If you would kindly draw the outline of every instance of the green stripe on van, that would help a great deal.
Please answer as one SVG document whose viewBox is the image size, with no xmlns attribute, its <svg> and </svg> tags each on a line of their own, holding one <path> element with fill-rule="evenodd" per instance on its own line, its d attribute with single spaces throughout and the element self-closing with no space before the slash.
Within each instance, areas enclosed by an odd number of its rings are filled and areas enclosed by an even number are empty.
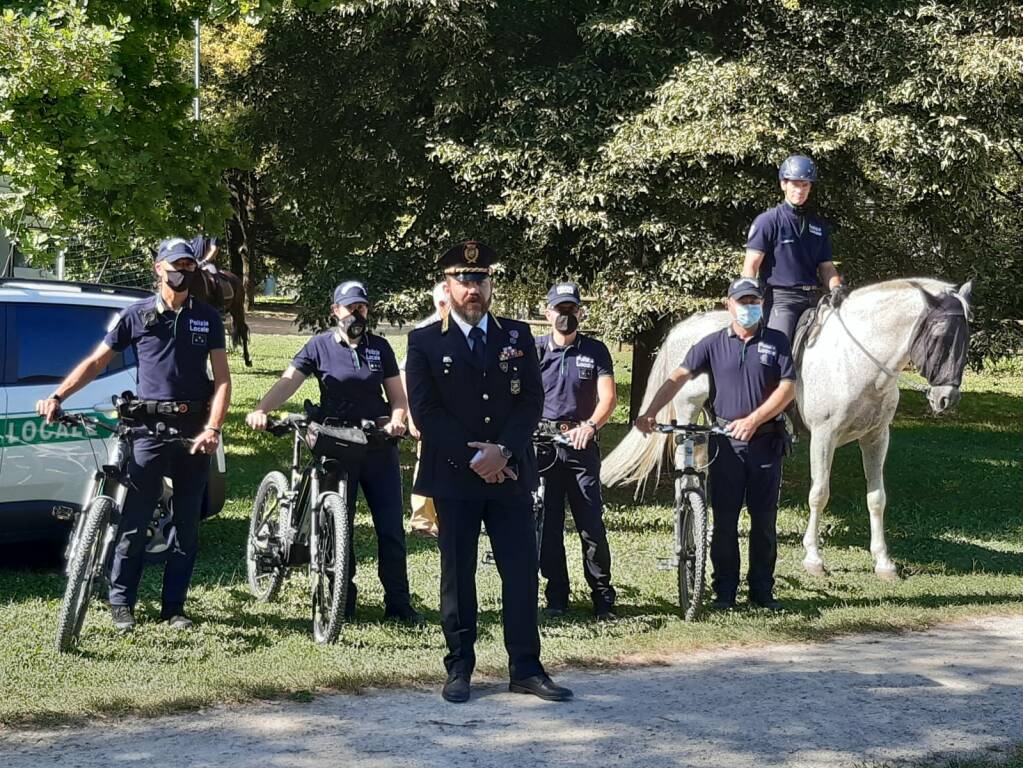
<svg viewBox="0 0 1023 768">
<path fill-rule="evenodd" d="M 84 440 L 87 436 L 81 427 L 70 427 L 60 423 L 46 424 L 43 418 L 37 415 L 25 415 L 16 414 L 0 419 L 0 448 L 45 444 L 47 445 Z M 107 414 L 94 411 L 81 411 L 111 426 L 116 425 L 116 420 Z M 93 433 L 93 437 L 106 438 L 106 433 Z"/>
</svg>

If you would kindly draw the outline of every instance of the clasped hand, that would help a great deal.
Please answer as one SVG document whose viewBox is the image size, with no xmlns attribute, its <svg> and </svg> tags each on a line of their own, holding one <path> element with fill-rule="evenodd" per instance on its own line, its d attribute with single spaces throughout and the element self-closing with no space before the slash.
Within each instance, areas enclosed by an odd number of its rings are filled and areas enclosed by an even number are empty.
<svg viewBox="0 0 1023 768">
<path fill-rule="evenodd" d="M 516 471 L 508 466 L 508 461 L 502 454 L 497 444 L 473 441 L 466 444 L 470 447 L 477 449 L 477 453 L 470 462 L 470 468 L 478 474 L 487 484 L 499 484 L 509 479 L 516 480 L 518 476 Z"/>
</svg>

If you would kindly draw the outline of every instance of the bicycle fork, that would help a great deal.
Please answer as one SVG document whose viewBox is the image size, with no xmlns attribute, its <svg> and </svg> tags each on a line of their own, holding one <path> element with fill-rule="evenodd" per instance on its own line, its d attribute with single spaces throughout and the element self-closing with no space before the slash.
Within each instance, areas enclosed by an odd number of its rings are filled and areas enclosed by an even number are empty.
<svg viewBox="0 0 1023 768">
<path fill-rule="evenodd" d="M 89 483 L 81 510 L 75 515 L 74 527 L 66 545 L 64 571 L 66 577 L 71 577 L 70 568 L 78 552 L 82 529 L 95 500 L 103 496 L 109 496 L 114 501 L 113 514 L 103 534 L 103 538 L 99 551 L 100 556 L 98 562 L 100 568 L 106 567 L 111 548 L 114 544 L 120 520 L 120 514 L 126 494 L 126 488 L 119 483 L 114 483 L 115 488 L 112 494 L 106 494 L 108 477 L 103 472 L 96 472 Z"/>
</svg>

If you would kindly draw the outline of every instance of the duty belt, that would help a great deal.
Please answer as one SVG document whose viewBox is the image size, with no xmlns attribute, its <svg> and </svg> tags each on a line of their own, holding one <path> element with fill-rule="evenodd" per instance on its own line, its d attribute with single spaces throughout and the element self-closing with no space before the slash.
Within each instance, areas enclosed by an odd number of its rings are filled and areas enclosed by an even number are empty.
<svg viewBox="0 0 1023 768">
<path fill-rule="evenodd" d="M 178 401 L 138 400 L 131 404 L 133 409 L 139 409 L 135 412 L 141 415 L 160 416 L 181 416 L 205 414 L 208 408 L 208 400 L 190 401 L 186 400 Z"/>
<path fill-rule="evenodd" d="M 768 286 L 772 290 L 792 290 L 807 293 L 817 292 L 821 289 L 816 285 L 795 285 L 791 286 Z"/>
<path fill-rule="evenodd" d="M 553 434 L 562 434 L 579 426 L 580 421 L 562 420 L 557 420 L 541 419 L 540 426 L 543 431 L 548 431 Z"/>
<path fill-rule="evenodd" d="M 750 440 L 766 436 L 783 436 L 786 432 L 784 421 L 775 419 L 762 425 L 755 431 Z M 725 428 L 732 421 L 718 417 L 715 420 L 718 427 Z"/>
</svg>

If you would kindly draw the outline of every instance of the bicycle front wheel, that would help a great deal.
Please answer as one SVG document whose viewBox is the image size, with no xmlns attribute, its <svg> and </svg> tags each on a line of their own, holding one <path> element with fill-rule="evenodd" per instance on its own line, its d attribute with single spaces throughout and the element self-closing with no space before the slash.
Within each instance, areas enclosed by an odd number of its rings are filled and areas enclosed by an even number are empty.
<svg viewBox="0 0 1023 768">
<path fill-rule="evenodd" d="M 313 628 L 315 642 L 327 645 L 336 641 L 344 620 L 344 611 L 347 598 L 350 557 L 348 509 L 343 496 L 339 493 L 329 493 L 324 495 L 317 522 L 318 542 L 315 561 L 312 565 Z"/>
<path fill-rule="evenodd" d="M 694 621 L 698 618 L 706 585 L 706 566 L 708 535 L 708 521 L 705 498 L 701 492 L 689 489 L 681 494 L 680 503 L 676 509 L 676 554 L 678 561 L 678 580 L 680 612 L 685 621 Z"/>
<path fill-rule="evenodd" d="M 94 581 L 101 564 L 103 542 L 115 508 L 115 500 L 105 496 L 95 497 L 84 514 L 85 518 L 83 525 L 76 528 L 77 539 L 69 549 L 74 553 L 68 568 L 68 580 L 59 613 L 56 646 L 59 653 L 67 652 L 76 644 L 87 612 L 89 600 L 92 594 Z"/>
<path fill-rule="evenodd" d="M 283 562 L 280 524 L 288 491 L 288 481 L 281 472 L 272 471 L 263 478 L 256 495 L 250 517 L 250 525 L 246 551 L 247 577 L 251 593 L 261 602 L 270 602 L 275 599 L 285 576 L 285 568 Z"/>
</svg>

